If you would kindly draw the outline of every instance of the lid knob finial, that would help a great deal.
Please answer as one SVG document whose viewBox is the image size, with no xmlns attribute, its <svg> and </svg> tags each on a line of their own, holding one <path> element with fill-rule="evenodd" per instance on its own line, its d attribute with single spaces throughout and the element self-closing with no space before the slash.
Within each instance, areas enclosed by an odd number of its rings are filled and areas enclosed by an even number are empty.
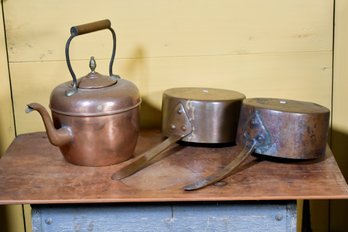
<svg viewBox="0 0 348 232">
<path fill-rule="evenodd" d="M 89 66 L 91 70 L 91 72 L 93 72 L 94 74 L 96 67 L 96 62 L 93 56 L 91 56 L 89 64 Z"/>
</svg>

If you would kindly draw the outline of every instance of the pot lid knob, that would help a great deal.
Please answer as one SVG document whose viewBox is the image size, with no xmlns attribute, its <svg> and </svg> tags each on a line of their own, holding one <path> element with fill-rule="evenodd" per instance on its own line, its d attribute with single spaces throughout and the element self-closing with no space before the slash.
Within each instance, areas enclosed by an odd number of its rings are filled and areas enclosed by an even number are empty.
<svg viewBox="0 0 348 232">
<path fill-rule="evenodd" d="M 79 79 L 78 84 L 78 88 L 85 89 L 97 89 L 106 87 L 111 86 L 117 83 L 117 79 L 107 76 L 101 74 L 95 71 L 97 65 L 95 60 L 93 56 L 92 55 L 89 62 L 89 66 L 91 70 L 91 72 L 85 76 Z"/>
<path fill-rule="evenodd" d="M 91 56 L 89 64 L 89 66 L 91 70 L 91 72 L 95 72 L 96 66 L 96 62 L 93 56 Z"/>
</svg>

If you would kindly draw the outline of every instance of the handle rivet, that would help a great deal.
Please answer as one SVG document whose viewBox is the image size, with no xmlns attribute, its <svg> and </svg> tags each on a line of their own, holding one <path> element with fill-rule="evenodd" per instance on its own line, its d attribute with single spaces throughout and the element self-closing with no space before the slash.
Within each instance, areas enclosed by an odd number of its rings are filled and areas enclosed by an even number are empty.
<svg viewBox="0 0 348 232">
<path fill-rule="evenodd" d="M 283 220 L 283 216 L 281 214 L 277 214 L 275 217 L 276 220 L 278 221 L 282 221 Z"/>
<path fill-rule="evenodd" d="M 184 131 L 186 131 L 187 127 L 186 129 L 186 126 L 182 126 L 181 129 Z"/>
<path fill-rule="evenodd" d="M 176 127 L 173 123 L 171 126 L 172 131 L 173 130 L 177 128 Z"/>
<path fill-rule="evenodd" d="M 46 217 L 45 222 L 47 225 L 51 225 L 53 223 L 53 219 L 51 218 L 47 218 Z"/>
</svg>

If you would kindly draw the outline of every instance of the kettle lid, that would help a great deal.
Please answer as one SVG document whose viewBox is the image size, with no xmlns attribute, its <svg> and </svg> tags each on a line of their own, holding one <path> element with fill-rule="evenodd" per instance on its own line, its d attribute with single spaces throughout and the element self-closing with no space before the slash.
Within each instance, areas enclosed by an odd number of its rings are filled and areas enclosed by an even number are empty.
<svg viewBox="0 0 348 232">
<path fill-rule="evenodd" d="M 117 79 L 116 76 L 109 77 L 101 74 L 95 71 L 96 67 L 96 62 L 93 56 L 90 59 L 89 66 L 91 70 L 91 72 L 89 73 L 78 81 L 77 87 L 81 89 L 97 89 L 106 87 L 111 86 L 117 83 Z"/>
<path fill-rule="evenodd" d="M 57 86 L 52 92 L 50 98 L 50 107 L 51 111 L 60 114 L 72 116 L 97 116 L 121 113 L 136 108 L 141 104 L 141 98 L 137 87 L 132 82 L 122 79 L 116 75 L 109 76 L 103 75 L 95 71 L 96 65 L 93 56 L 90 60 L 90 64 L 91 72 L 77 80 L 77 88 L 75 93 L 71 95 L 66 94 L 71 88 L 73 82 L 69 81 Z"/>
</svg>

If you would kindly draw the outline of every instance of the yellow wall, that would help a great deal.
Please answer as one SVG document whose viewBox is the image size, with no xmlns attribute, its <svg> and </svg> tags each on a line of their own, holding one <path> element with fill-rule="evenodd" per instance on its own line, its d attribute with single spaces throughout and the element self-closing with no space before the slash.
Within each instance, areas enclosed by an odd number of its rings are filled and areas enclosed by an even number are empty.
<svg viewBox="0 0 348 232">
<path fill-rule="evenodd" d="M 24 114 L 25 104 L 34 101 L 47 105 L 50 91 L 58 84 L 71 78 L 65 64 L 64 49 L 70 26 L 106 18 L 110 19 L 118 36 L 118 48 L 115 69 L 123 78 L 133 81 L 139 88 L 146 102 L 155 107 L 160 108 L 161 92 L 167 88 L 181 86 L 207 86 L 239 90 L 249 96 L 280 97 L 313 101 L 331 108 L 331 89 L 332 11 L 332 1 L 300 0 L 281 1 L 276 0 L 262 1 L 255 0 L 241 1 L 222 0 L 218 2 L 214 1 L 160 1 L 156 0 L 144 1 L 135 0 L 123 1 L 86 1 L 38 0 L 32 1 L 20 0 L 4 1 L 9 49 L 9 59 L 12 79 L 17 128 L 18 133 L 41 130 L 43 126 L 38 113 Z M 107 73 L 107 65 L 112 45 L 108 30 L 96 33 L 82 36 L 72 40 L 71 55 L 75 71 L 80 76 L 88 73 L 88 60 L 91 55 L 96 56 L 99 72 Z"/>
<path fill-rule="evenodd" d="M 9 145 L 15 136 L 15 128 L 13 116 L 12 106 L 11 99 L 10 82 L 8 68 L 7 55 L 6 48 L 4 24 L 2 22 L 0 25 L 0 104 L 1 108 L 0 113 L 0 157 L 2 156 Z M 24 228 L 22 213 L 22 206 L 0 206 L 0 231 L 20 231 Z M 3 16 L 2 11 L 0 11 L 0 17 L 2 20 Z"/>
<path fill-rule="evenodd" d="M 333 104 L 333 119 L 332 142 L 332 147 L 333 151 L 346 180 L 348 180 L 348 106 L 347 102 L 348 98 L 348 26 L 348 0 L 336 0 L 336 10 L 335 14 L 336 18 L 335 23 L 335 34 L 334 67 Z M 332 231 L 346 231 L 348 226 L 347 220 L 348 210 L 348 200 L 342 201 L 342 200 L 330 202 L 330 222 Z"/>
<path fill-rule="evenodd" d="M 4 24 L 2 22 L 0 25 L 0 84 L 0 104 L 1 108 L 0 113 L 0 156 L 3 154 L 15 136 L 15 132 L 13 116 L 12 105 L 11 100 L 10 81 L 8 69 L 8 64 L 6 47 L 5 34 Z M 1 20 L 3 16 L 2 12 L 0 12 Z"/>
<path fill-rule="evenodd" d="M 24 114 L 25 105 L 30 102 L 38 102 L 47 106 L 50 92 L 57 84 L 71 79 L 66 67 L 64 49 L 71 26 L 106 18 L 110 19 L 118 37 L 117 54 L 114 70 L 124 78 L 134 82 L 140 89 L 147 110 L 152 108 L 156 111 L 160 110 L 161 92 L 167 88 L 183 86 L 203 86 L 233 89 L 245 93 L 247 97 L 277 97 L 316 102 L 333 110 L 334 129 L 333 142 L 335 153 L 341 150 L 335 142 L 337 137 L 336 131 L 346 133 L 347 129 L 343 119 L 346 112 L 343 99 L 348 99 L 343 87 L 347 80 L 344 76 L 347 72 L 345 62 L 347 47 L 343 41 L 347 41 L 345 29 L 347 1 L 336 0 L 337 5 L 344 6 L 336 19 L 337 28 L 336 47 L 340 46 L 341 54 L 335 60 L 335 79 L 332 78 L 333 8 L 333 0 L 290 0 L 244 1 L 230 0 L 210 1 L 206 0 L 168 1 L 151 0 L 145 1 L 135 0 L 121 1 L 103 0 L 98 2 L 82 0 L 69 1 L 59 0 L 46 1 L 42 0 L 8 0 L 3 2 L 6 28 L 16 127 L 18 134 L 44 129 L 38 113 Z M 106 74 L 111 48 L 111 37 L 107 30 L 74 38 L 71 47 L 71 57 L 75 72 L 80 76 L 88 73 L 88 60 L 91 55 L 95 56 L 98 64 L 97 71 Z M 313 216 L 318 218 L 315 231 L 324 231 L 329 228 L 328 209 L 329 202 L 314 202 L 319 210 Z M 144 115 L 143 125 L 154 123 L 152 118 Z M 1 131 L 1 142 L 5 141 L 3 135 L 10 137 L 10 133 Z M 6 63 L 6 57 L 2 57 L 0 61 Z M 346 162 L 342 154 L 341 163 Z M 8 91 L 9 86 L 1 87 Z M 336 212 L 331 206 L 332 215 Z M 14 125 L 12 121 L 7 125 Z"/>
</svg>

